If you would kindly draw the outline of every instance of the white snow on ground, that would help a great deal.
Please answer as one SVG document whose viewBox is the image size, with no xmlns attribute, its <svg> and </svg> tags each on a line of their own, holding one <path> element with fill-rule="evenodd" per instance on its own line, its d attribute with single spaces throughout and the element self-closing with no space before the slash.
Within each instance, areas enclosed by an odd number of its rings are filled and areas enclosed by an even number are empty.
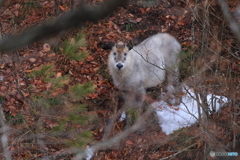
<svg viewBox="0 0 240 160">
<path fill-rule="evenodd" d="M 84 159 L 89 160 L 93 157 L 94 153 L 92 149 L 93 148 L 87 148 L 85 151 L 85 153 L 87 157 Z"/>
<path fill-rule="evenodd" d="M 124 113 L 122 113 L 120 118 L 119 121 L 124 121 L 125 120 L 127 116 L 125 111 L 122 112 Z"/>
<path fill-rule="evenodd" d="M 202 114 L 202 110 L 201 106 L 198 111 L 197 97 L 195 93 L 189 89 L 188 90 L 188 91 L 184 97 L 182 97 L 182 103 L 178 106 L 171 106 L 171 107 L 166 104 L 167 103 L 162 101 L 158 102 L 155 102 L 151 104 L 154 108 L 159 120 L 159 124 L 162 129 L 162 131 L 166 133 L 168 135 L 172 133 L 174 131 L 184 127 L 188 127 L 195 123 L 198 119 L 200 110 L 200 114 Z M 214 94 L 210 94 L 208 95 L 207 96 L 207 101 L 209 106 L 209 110 L 212 111 L 218 111 L 224 104 L 228 102 L 228 100 L 226 97 L 213 95 Z M 199 102 L 201 103 L 200 99 Z"/>
</svg>

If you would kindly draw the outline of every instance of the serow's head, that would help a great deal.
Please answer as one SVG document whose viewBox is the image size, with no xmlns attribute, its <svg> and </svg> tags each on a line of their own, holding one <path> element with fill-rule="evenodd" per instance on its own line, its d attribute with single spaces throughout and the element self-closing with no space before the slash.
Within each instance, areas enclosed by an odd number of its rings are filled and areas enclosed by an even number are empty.
<svg viewBox="0 0 240 160">
<path fill-rule="evenodd" d="M 111 53 L 109 54 L 113 54 L 110 56 L 114 58 L 113 59 L 115 63 L 115 68 L 119 70 L 120 70 L 124 69 L 124 65 L 127 59 L 129 49 L 128 48 L 125 43 L 121 42 L 117 42 L 113 47 Z"/>
</svg>

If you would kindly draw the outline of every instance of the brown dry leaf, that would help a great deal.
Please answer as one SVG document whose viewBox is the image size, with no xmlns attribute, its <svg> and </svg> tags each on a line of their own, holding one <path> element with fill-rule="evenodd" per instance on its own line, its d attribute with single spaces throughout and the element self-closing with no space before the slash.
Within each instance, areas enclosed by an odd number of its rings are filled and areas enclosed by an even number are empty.
<svg viewBox="0 0 240 160">
<path fill-rule="evenodd" d="M 142 21 L 142 18 L 138 18 L 137 17 L 136 22 L 138 22 Z"/>
<path fill-rule="evenodd" d="M 82 67 L 87 68 L 92 68 L 92 65 L 90 64 L 86 64 Z"/>
<path fill-rule="evenodd" d="M 193 45 L 192 44 L 192 42 L 190 41 L 186 41 L 182 43 L 182 45 L 189 46 Z"/>
<path fill-rule="evenodd" d="M 51 49 L 50 45 L 46 43 L 43 45 L 43 49 L 45 52 L 49 52 Z"/>
<path fill-rule="evenodd" d="M 116 19 L 115 15 L 114 17 L 109 18 L 109 21 L 112 21 Z"/>
<path fill-rule="evenodd" d="M 135 17 L 131 14 L 128 14 L 130 18 L 131 17 Z"/>
<path fill-rule="evenodd" d="M 120 30 L 120 28 L 115 24 L 114 23 L 113 28 L 116 30 Z"/>
<path fill-rule="evenodd" d="M 161 20 L 166 21 L 168 19 L 166 17 L 162 16 L 160 18 Z"/>
<path fill-rule="evenodd" d="M 147 7 L 146 12 L 148 12 L 152 9 L 150 8 L 148 8 Z"/>
<path fill-rule="evenodd" d="M 213 82 L 215 80 L 211 79 L 208 79 L 204 81 L 208 82 Z"/>
<path fill-rule="evenodd" d="M 58 123 L 55 123 L 51 122 L 50 124 L 49 122 L 47 126 L 51 128 L 58 126 Z"/>
<path fill-rule="evenodd" d="M 178 18 L 176 16 L 172 15 L 171 14 L 170 18 L 176 20 Z"/>
<path fill-rule="evenodd" d="M 172 16 L 169 15 L 164 16 L 168 19 Z"/>
<path fill-rule="evenodd" d="M 25 97 L 29 96 L 29 93 L 22 91 L 22 92 Z"/>
<path fill-rule="evenodd" d="M 70 44 L 72 44 L 72 45 L 76 43 L 76 40 L 73 38 L 70 39 Z"/>
<path fill-rule="evenodd" d="M 59 8 L 63 11 L 68 11 L 69 9 L 67 6 L 59 5 Z"/>
<path fill-rule="evenodd" d="M 5 66 L 5 63 L 4 63 L 0 65 L 0 67 L 2 70 Z"/>
<path fill-rule="evenodd" d="M 97 98 L 99 94 L 97 93 L 91 93 L 87 96 L 89 97 L 86 97 L 86 100 L 92 99 L 96 99 Z"/>
<path fill-rule="evenodd" d="M 139 8 L 139 10 L 142 12 L 140 13 L 145 13 L 146 12 L 143 8 Z"/>
<path fill-rule="evenodd" d="M 131 146 L 135 143 L 131 140 L 127 140 L 126 142 L 126 146 Z"/>
<path fill-rule="evenodd" d="M 29 73 L 36 70 L 33 69 L 31 70 L 25 70 L 26 73 Z"/>
<path fill-rule="evenodd" d="M 91 61 L 95 58 L 92 56 L 88 56 L 87 58 L 86 56 L 86 61 Z"/>
<path fill-rule="evenodd" d="M 130 34 L 127 34 L 126 37 L 126 39 L 131 40 L 132 40 L 132 38 Z"/>
<path fill-rule="evenodd" d="M 36 62 L 36 58 L 30 58 L 29 61 L 30 62 L 32 63 Z"/>
<path fill-rule="evenodd" d="M 163 33 L 168 31 L 168 28 L 162 28 L 162 31 Z"/>
<path fill-rule="evenodd" d="M 69 70 L 69 74 L 74 75 L 71 70 Z"/>
<path fill-rule="evenodd" d="M 49 8 L 53 7 L 53 4 L 51 3 L 46 2 L 45 4 L 44 2 L 44 8 Z"/>
<path fill-rule="evenodd" d="M 96 131 L 91 131 L 91 133 L 95 136 L 99 135 L 99 134 L 98 130 L 94 130 Z"/>
<path fill-rule="evenodd" d="M 25 82 L 20 82 L 20 84 L 19 82 L 20 86 L 25 86 L 26 85 Z"/>
<path fill-rule="evenodd" d="M 47 83 L 46 87 L 48 91 L 48 89 L 52 86 L 52 83 Z"/>
<path fill-rule="evenodd" d="M 200 148 L 202 146 L 202 142 L 203 141 L 199 140 L 197 142 L 197 148 Z"/>
<path fill-rule="evenodd" d="M 94 70 L 92 71 L 97 72 L 98 71 L 100 67 L 97 67 L 92 69 Z"/>
<path fill-rule="evenodd" d="M 186 22 L 182 21 L 176 23 L 181 26 L 187 25 L 186 24 Z"/>
<path fill-rule="evenodd" d="M 53 91 L 52 91 L 51 95 L 55 97 L 65 92 L 64 91 L 63 89 L 58 89 Z"/>
<path fill-rule="evenodd" d="M 62 74 L 63 73 L 59 72 L 56 74 L 56 78 L 58 78 L 62 76 Z"/>
<path fill-rule="evenodd" d="M 108 112 L 109 111 L 103 110 L 97 110 L 97 113 L 99 113 L 105 116 Z"/>
</svg>

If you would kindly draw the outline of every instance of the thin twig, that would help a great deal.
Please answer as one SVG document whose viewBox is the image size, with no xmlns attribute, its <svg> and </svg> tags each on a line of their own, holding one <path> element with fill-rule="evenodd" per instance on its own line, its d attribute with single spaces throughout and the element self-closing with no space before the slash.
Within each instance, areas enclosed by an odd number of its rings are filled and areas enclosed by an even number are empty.
<svg viewBox="0 0 240 160">
<path fill-rule="evenodd" d="M 179 151 L 178 152 L 166 157 L 160 159 L 160 160 L 164 160 L 175 157 L 176 156 L 181 153 L 194 146 L 198 144 L 196 143 L 193 144 Z"/>
</svg>

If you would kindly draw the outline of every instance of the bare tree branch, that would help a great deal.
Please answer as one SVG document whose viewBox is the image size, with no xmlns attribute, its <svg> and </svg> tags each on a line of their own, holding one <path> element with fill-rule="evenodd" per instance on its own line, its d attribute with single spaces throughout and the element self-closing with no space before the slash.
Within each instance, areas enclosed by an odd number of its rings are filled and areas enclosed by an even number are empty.
<svg viewBox="0 0 240 160">
<path fill-rule="evenodd" d="M 46 37 L 57 34 L 63 30 L 69 29 L 77 26 L 84 22 L 89 21 L 93 22 L 98 20 L 102 18 L 115 11 L 119 6 L 123 6 L 127 0 L 109 0 L 105 2 L 99 7 L 92 7 L 82 6 L 75 10 L 76 11 L 70 12 L 68 13 L 55 20 L 48 21 L 48 22 L 40 26 L 34 27 L 25 31 L 22 33 L 18 35 L 13 36 L 6 39 L 2 39 L 0 42 L 0 52 L 6 51 L 19 48 Z"/>
</svg>

